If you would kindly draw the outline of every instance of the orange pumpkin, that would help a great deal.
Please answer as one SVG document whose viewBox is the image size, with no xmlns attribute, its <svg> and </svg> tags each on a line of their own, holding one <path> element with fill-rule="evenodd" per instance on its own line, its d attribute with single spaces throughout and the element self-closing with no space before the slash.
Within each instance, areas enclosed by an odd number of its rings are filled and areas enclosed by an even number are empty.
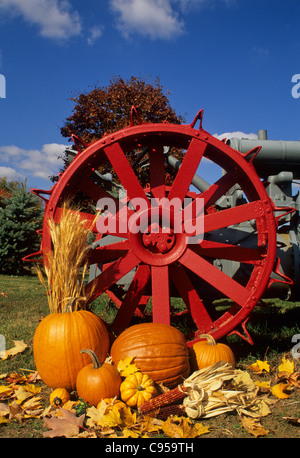
<svg viewBox="0 0 300 458">
<path fill-rule="evenodd" d="M 190 373 L 189 358 L 189 353 L 185 338 L 179 330 L 169 325 L 158 323 L 141 323 L 128 328 L 119 335 L 114 342 L 111 348 L 111 354 L 114 365 L 117 365 L 119 361 L 129 357 L 134 357 L 134 363 L 139 370 L 149 376 L 154 382 L 161 383 L 169 387 L 174 386 L 182 382 Z"/>
<path fill-rule="evenodd" d="M 233 353 L 229 346 L 225 344 L 221 343 L 217 343 L 212 336 L 207 334 L 204 334 L 199 337 L 204 339 L 197 342 L 191 347 L 190 352 L 190 359 L 191 367 L 193 371 L 201 369 L 207 367 L 216 363 L 220 361 L 224 361 L 230 364 L 234 367 L 235 365 L 235 358 Z"/>
<path fill-rule="evenodd" d="M 122 380 L 119 372 L 116 367 L 109 363 L 100 364 L 98 359 L 94 352 L 89 349 L 85 349 L 80 352 L 83 353 L 88 353 L 92 361 L 92 363 L 82 368 L 78 374 L 76 382 L 77 395 L 92 406 L 97 406 L 102 399 L 107 398 L 112 398 L 119 395 L 119 391 Z"/>
<path fill-rule="evenodd" d="M 88 354 L 80 354 L 81 349 L 87 347 L 93 350 L 102 363 L 105 359 L 110 347 L 109 336 L 105 325 L 99 317 L 90 311 L 82 310 L 63 313 L 52 313 L 42 320 L 35 331 L 33 345 L 35 365 L 44 383 L 53 388 L 65 388 L 69 391 L 75 390 L 76 386 L 76 378 L 79 371 L 90 362 Z"/>
</svg>

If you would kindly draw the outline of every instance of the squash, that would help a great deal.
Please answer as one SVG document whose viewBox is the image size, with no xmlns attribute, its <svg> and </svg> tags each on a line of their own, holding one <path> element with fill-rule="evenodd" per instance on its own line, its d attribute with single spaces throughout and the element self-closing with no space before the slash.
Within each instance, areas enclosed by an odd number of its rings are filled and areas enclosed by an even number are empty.
<svg viewBox="0 0 300 458">
<path fill-rule="evenodd" d="M 191 347 L 190 352 L 190 361 L 191 367 L 193 371 L 201 369 L 207 367 L 216 363 L 220 361 L 224 361 L 230 364 L 234 367 L 235 365 L 235 357 L 232 351 L 228 345 L 221 343 L 217 343 L 211 335 L 206 334 L 202 334 L 199 338 L 204 339 L 197 342 Z"/>
<path fill-rule="evenodd" d="M 69 391 L 75 390 L 76 386 L 76 378 L 80 370 L 90 362 L 88 355 L 79 353 L 81 349 L 87 347 L 93 350 L 97 355 L 100 362 L 104 361 L 108 353 L 110 344 L 109 340 L 109 336 L 105 325 L 99 317 L 90 311 L 84 310 L 62 313 L 52 313 L 43 319 L 39 324 L 34 335 L 33 347 L 35 364 L 40 376 L 45 384 L 53 388 L 65 388 Z"/>
<path fill-rule="evenodd" d="M 148 401 L 156 395 L 156 389 L 153 380 L 146 374 L 140 372 L 136 372 L 130 375 L 125 378 L 120 387 L 121 399 L 130 407 L 135 407 L 139 408 L 144 402 Z"/>
<path fill-rule="evenodd" d="M 100 364 L 98 359 L 94 352 L 89 349 L 85 349 L 80 351 L 83 353 L 87 353 L 93 362 L 82 368 L 78 374 L 76 382 L 77 395 L 92 406 L 97 406 L 102 399 L 107 398 L 112 398 L 119 395 L 119 391 L 122 380 L 118 370 L 116 367 L 109 363 Z"/>
<path fill-rule="evenodd" d="M 176 328 L 166 324 L 156 323 L 141 323 L 130 327 L 123 331 L 116 339 L 113 343 L 111 349 L 111 355 L 113 363 L 117 365 L 120 360 L 123 360 L 127 357 L 134 357 L 134 363 L 141 373 L 147 374 L 155 383 L 163 383 L 165 386 L 170 387 L 177 385 L 190 374 L 189 353 L 184 335 Z"/>
<path fill-rule="evenodd" d="M 50 396 L 49 401 L 50 399 L 50 404 L 55 407 L 62 407 L 66 402 L 70 400 L 70 396 L 68 391 L 64 388 L 58 388 L 54 390 L 53 390 Z"/>
</svg>

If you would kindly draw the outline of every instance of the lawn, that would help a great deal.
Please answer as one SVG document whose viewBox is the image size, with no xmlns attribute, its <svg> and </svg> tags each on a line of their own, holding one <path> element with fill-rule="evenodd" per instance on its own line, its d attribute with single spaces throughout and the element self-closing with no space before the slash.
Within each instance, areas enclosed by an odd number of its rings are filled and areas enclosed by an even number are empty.
<svg viewBox="0 0 300 458">
<path fill-rule="evenodd" d="M 0 375 L 16 372 L 20 374 L 28 374 L 35 369 L 32 346 L 34 332 L 40 320 L 48 314 L 48 305 L 44 288 L 35 276 L 21 277 L 6 276 L 2 275 L 0 279 L 0 333 L 6 338 L 6 349 L 12 348 L 14 341 L 22 340 L 29 346 L 25 351 L 5 360 L 0 360 Z M 277 300 L 266 300 L 252 312 L 248 328 L 254 342 L 252 346 L 235 335 L 223 340 L 231 346 L 236 356 L 238 369 L 246 369 L 257 360 L 263 360 L 267 359 L 271 367 L 270 373 L 260 376 L 260 380 L 276 380 L 276 368 L 284 355 L 290 355 L 293 346 L 292 337 L 300 333 L 299 312 L 300 303 Z M 300 389 L 296 388 L 288 398 L 276 400 L 276 404 L 272 407 L 272 413 L 263 419 L 263 427 L 269 431 L 267 438 L 278 437 L 293 438 L 300 437 Z M 210 432 L 200 437 L 211 438 L 225 437 L 230 438 L 248 438 L 253 437 L 242 427 L 237 414 L 224 414 L 217 417 L 205 420 L 201 423 L 210 426 Z M 45 430 L 44 421 L 38 418 L 30 418 L 20 422 L 14 420 L 4 424 L 0 424 L 0 438 L 11 437 L 41 437 Z M 115 312 L 108 304 L 107 298 L 104 294 L 95 304 L 94 311 L 103 319 L 109 322 Z M 41 396 L 45 407 L 49 404 L 50 389 L 40 382 L 42 387 Z M 295 371 L 300 371 L 300 358 L 295 358 Z M 229 306 L 225 301 L 220 301 L 216 306 L 220 308 Z M 8 383 L 3 375 L 0 384 Z M 290 417 L 294 421 L 289 421 L 283 417 Z"/>
</svg>

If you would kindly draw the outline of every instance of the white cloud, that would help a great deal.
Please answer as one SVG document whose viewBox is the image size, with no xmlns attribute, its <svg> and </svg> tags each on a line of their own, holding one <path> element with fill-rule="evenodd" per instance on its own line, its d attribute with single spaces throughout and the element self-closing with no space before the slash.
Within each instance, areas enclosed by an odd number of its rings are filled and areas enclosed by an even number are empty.
<svg viewBox="0 0 300 458">
<path fill-rule="evenodd" d="M 21 179 L 22 181 L 24 178 L 24 176 L 16 171 L 16 170 L 10 167 L 5 167 L 0 166 L 0 178 L 2 178 L 6 177 L 8 181 L 12 181 Z"/>
<path fill-rule="evenodd" d="M 87 42 L 89 45 L 93 45 L 96 40 L 100 37 L 102 36 L 103 32 L 103 27 L 101 26 L 95 26 L 91 28 L 89 38 L 88 36 Z"/>
<path fill-rule="evenodd" d="M 175 38 L 185 33 L 185 24 L 183 16 L 191 13 L 198 12 L 204 8 L 214 8 L 218 5 L 224 4 L 227 7 L 234 5 L 236 0 L 109 0 L 111 9 L 117 18 L 117 27 L 124 37 L 128 38 L 135 34 L 142 35 L 155 39 L 170 39 Z"/>
<path fill-rule="evenodd" d="M 49 144 L 44 144 L 40 150 L 36 149 L 23 149 L 14 145 L 4 146 L 0 147 L 0 161 L 7 164 L 0 167 L 0 178 L 5 176 L 9 179 L 17 179 L 26 176 L 37 177 L 49 180 L 49 176 L 57 173 L 62 164 L 62 160 L 58 160 L 58 156 L 61 156 L 66 147 L 66 145 L 55 143 L 51 143 Z"/>
<path fill-rule="evenodd" d="M 136 33 L 155 39 L 170 39 L 182 34 L 184 30 L 184 23 L 179 17 L 178 13 L 171 7 L 171 0 L 110 0 L 111 8 L 113 12 L 117 14 L 117 26 L 119 30 L 124 37 L 129 38 L 131 34 Z"/>
<path fill-rule="evenodd" d="M 73 10 L 69 0 L 0 0 L 0 11 L 23 17 L 26 22 L 39 26 L 41 36 L 54 39 L 66 39 L 80 34 L 82 29 L 81 20 L 78 12 Z"/>
<path fill-rule="evenodd" d="M 235 131 L 233 132 L 228 132 L 221 134 L 214 134 L 213 136 L 221 140 L 225 138 L 228 139 L 232 138 L 247 139 L 258 139 L 257 134 L 253 133 L 246 133 L 239 131 Z"/>
</svg>

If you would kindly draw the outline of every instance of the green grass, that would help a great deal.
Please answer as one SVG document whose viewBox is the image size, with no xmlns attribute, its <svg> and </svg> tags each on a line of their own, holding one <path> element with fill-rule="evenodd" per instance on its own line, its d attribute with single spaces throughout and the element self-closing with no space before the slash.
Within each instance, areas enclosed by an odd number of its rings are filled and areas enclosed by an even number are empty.
<svg viewBox="0 0 300 458">
<path fill-rule="evenodd" d="M 24 352 L 6 360 L 0 361 L 0 374 L 26 370 L 35 370 L 32 345 L 34 333 L 39 321 L 49 313 L 47 299 L 44 288 L 35 276 L 17 277 L 0 275 L 0 333 L 5 336 L 7 349 L 13 346 L 13 340 L 24 340 L 28 347 Z M 293 345 L 291 341 L 293 335 L 300 334 L 299 302 L 289 302 L 277 300 L 266 300 L 252 311 L 247 327 L 254 341 L 253 347 L 236 335 L 221 340 L 229 343 L 235 354 L 239 368 L 247 368 L 254 360 L 267 358 L 270 363 L 276 365 L 281 362 L 282 355 L 291 351 Z M 300 428 L 281 419 L 283 415 L 300 418 L 300 396 L 299 391 L 292 400 L 288 399 L 279 402 L 271 416 L 264 419 L 264 426 L 271 431 L 268 437 L 300 437 Z M 251 437 L 241 426 L 236 415 L 224 415 L 208 422 L 213 431 L 205 437 Z M 20 424 L 13 420 L 7 425 L 0 425 L 0 437 L 41 437 L 43 429 L 43 421 L 38 419 L 30 419 Z M 105 294 L 93 302 L 93 311 L 108 323 L 112 323 L 117 310 Z M 218 310 L 225 310 L 230 304 L 226 301 L 218 301 L 215 305 Z M 49 403 L 48 399 L 50 390 L 44 389 L 45 406 Z M 177 302 L 173 305 L 178 310 L 181 304 Z M 296 368 L 300 371 L 300 362 L 298 358 Z"/>
</svg>

